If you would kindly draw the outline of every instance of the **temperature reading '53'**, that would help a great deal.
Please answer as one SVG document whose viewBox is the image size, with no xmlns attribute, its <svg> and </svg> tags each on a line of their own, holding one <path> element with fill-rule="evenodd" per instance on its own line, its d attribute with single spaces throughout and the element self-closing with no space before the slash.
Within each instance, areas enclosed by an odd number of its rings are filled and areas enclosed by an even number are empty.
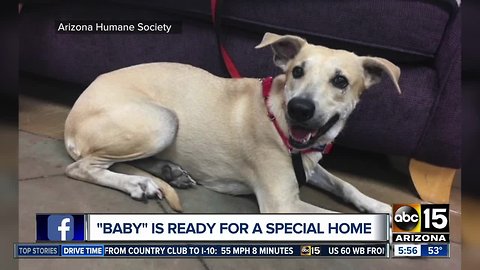
<svg viewBox="0 0 480 270">
<path fill-rule="evenodd" d="M 443 247 L 439 246 L 430 246 L 432 247 L 428 247 L 428 254 L 431 255 L 437 255 L 442 251 Z"/>
</svg>

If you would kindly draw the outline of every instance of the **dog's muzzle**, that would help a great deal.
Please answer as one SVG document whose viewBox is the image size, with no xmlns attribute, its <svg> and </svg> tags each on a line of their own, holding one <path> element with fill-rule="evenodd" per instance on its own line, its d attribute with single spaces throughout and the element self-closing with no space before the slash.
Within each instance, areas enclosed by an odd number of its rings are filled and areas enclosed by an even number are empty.
<svg viewBox="0 0 480 270">
<path fill-rule="evenodd" d="M 333 127 L 337 122 L 340 118 L 340 115 L 337 113 L 330 117 L 328 121 L 320 127 L 316 129 L 311 128 L 293 124 L 289 128 L 289 141 L 292 146 L 297 149 L 305 149 L 310 147 L 315 144 L 316 141 Z"/>
</svg>

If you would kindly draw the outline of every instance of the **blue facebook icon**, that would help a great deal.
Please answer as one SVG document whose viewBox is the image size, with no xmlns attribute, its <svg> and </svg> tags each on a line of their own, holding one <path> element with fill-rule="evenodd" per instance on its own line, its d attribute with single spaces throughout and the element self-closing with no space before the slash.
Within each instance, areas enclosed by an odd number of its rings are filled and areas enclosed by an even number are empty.
<svg viewBox="0 0 480 270">
<path fill-rule="evenodd" d="M 74 219 L 72 215 L 50 215 L 48 218 L 48 239 L 52 241 L 71 241 L 74 237 Z"/>
</svg>

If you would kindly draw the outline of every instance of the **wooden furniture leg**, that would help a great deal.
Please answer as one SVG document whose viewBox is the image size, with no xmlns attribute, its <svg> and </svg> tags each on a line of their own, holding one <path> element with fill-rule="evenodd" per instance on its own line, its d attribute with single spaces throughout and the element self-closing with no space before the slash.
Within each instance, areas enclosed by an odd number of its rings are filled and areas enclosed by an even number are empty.
<svg viewBox="0 0 480 270">
<path fill-rule="evenodd" d="M 450 193 L 456 170 L 451 168 L 437 166 L 424 162 L 413 159 L 410 159 L 409 168 L 410 174 L 415 187 L 421 199 L 433 203 L 449 203 Z"/>
</svg>

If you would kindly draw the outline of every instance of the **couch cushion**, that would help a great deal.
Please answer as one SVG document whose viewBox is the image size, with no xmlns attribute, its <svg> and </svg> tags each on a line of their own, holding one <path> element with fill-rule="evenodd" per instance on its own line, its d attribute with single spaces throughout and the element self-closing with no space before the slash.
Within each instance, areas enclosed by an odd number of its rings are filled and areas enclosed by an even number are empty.
<svg viewBox="0 0 480 270">
<path fill-rule="evenodd" d="M 241 1 L 224 0 L 221 10 L 223 23 L 257 32 L 270 31 L 280 33 L 292 33 L 304 36 L 332 47 L 345 47 L 349 49 L 356 49 L 344 44 L 352 44 L 361 48 L 366 47 L 392 51 L 403 54 L 401 59 L 408 61 L 415 60 L 423 60 L 434 56 L 442 39 L 445 28 L 455 4 L 453 0 L 439 0 L 435 1 L 425 0 L 341 0 L 323 0 L 319 1 L 309 0 L 304 1 L 288 0 L 279 2 L 274 0 L 260 1 L 249 0 Z M 170 0 L 160 1 L 138 0 L 113 0 L 119 2 L 159 8 L 210 21 L 210 1 L 200 1 L 192 0 L 184 1 Z M 405 57 L 405 55 L 418 57 Z"/>
</svg>

